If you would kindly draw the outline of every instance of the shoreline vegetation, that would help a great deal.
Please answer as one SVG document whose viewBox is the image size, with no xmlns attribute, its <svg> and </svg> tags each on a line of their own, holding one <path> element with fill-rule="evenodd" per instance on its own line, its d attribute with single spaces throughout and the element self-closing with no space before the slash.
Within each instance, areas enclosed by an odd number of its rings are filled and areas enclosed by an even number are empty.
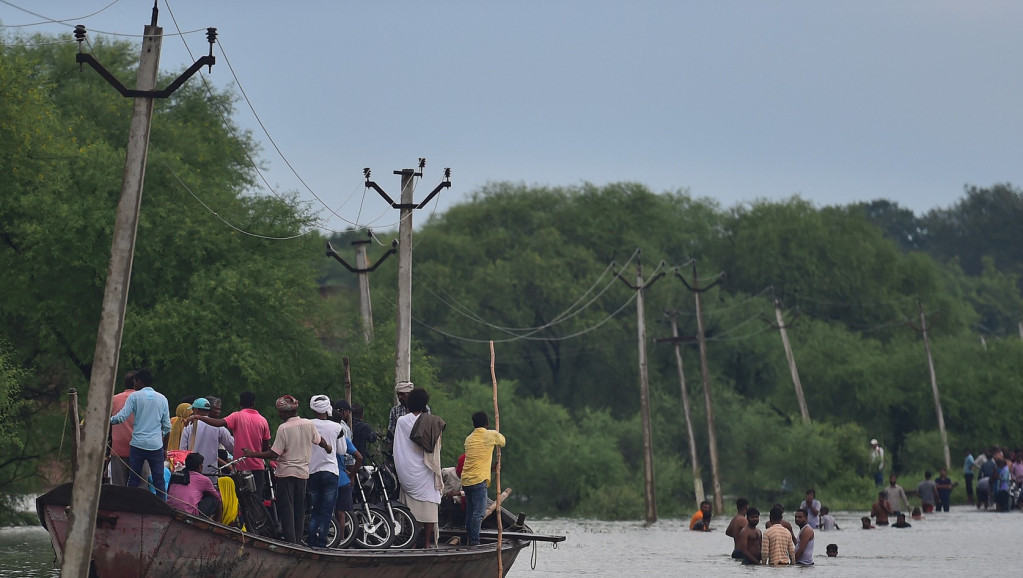
<svg viewBox="0 0 1023 578">
<path fill-rule="evenodd" d="M 758 200 L 727 207 L 687 192 L 682 174 L 678 190 L 656 192 L 637 182 L 557 187 L 498 181 L 473 191 L 466 201 L 416 221 L 412 382 L 430 391 L 432 410 L 446 420 L 442 465 L 455 465 L 473 412 L 492 407 L 488 341 L 496 343 L 496 375 L 501 384 L 502 484 L 515 488 L 508 505 L 537 515 L 640 519 L 644 513 L 643 460 L 635 290 L 618 280 L 660 279 L 644 291 L 656 505 L 659 518 L 685 518 L 697 508 L 678 367 L 664 314 L 677 311 L 682 364 L 702 482 L 712 488 L 706 398 L 712 401 L 723 494 L 794 508 L 809 487 L 832 509 L 865 510 L 875 497 L 868 441 L 877 437 L 886 452 L 886 474 L 897 473 L 908 489 L 945 463 L 920 321 L 926 322 L 952 461 L 953 499 L 964 501 L 960 468 L 965 448 L 1023 447 L 1017 416 L 1023 412 L 1023 244 L 1016 239 L 1023 216 L 1023 191 L 1008 182 L 966 187 L 959 202 L 918 215 L 888 200 L 822 207 L 797 196 L 781 201 Z M 337 232 L 322 228 L 327 213 L 293 191 L 266 193 L 261 187 L 259 142 L 233 119 L 240 96 L 189 82 L 156 107 L 119 367 L 148 367 L 167 399 L 215 395 L 233 412 L 243 389 L 256 392 L 256 408 L 276 426 L 272 402 L 281 395 L 342 397 L 348 359 L 354 400 L 366 407 L 366 423 L 382 430 L 393 402 L 397 263 L 387 259 L 371 275 L 375 339 L 364 342 L 357 277 L 323 255 L 328 239 L 340 252 L 367 238 L 365 228 Z M 68 389 L 87 397 L 132 105 L 96 74 L 79 73 L 73 46 L 40 36 L 36 42 L 5 47 L 0 56 L 0 168 L 5 188 L 0 207 L 0 496 L 41 490 L 69 479 Z M 118 79 L 133 79 L 138 47 L 130 41 L 95 38 L 90 49 Z M 778 328 L 764 322 L 783 318 L 810 419 L 803 419 Z M 396 231 L 380 227 L 368 249 L 371 264 L 380 261 Z M 691 258 L 698 266 L 702 295 L 700 324 L 690 287 L 696 282 Z M 702 325 L 706 340 L 706 382 L 695 338 Z"/>
</svg>

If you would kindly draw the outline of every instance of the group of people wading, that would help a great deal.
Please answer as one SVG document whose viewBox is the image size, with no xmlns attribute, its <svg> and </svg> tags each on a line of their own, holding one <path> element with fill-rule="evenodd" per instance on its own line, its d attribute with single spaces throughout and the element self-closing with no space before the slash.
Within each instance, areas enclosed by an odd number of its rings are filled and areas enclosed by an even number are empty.
<svg viewBox="0 0 1023 578">
<path fill-rule="evenodd" d="M 213 396 L 187 398 L 178 405 L 172 420 L 167 398 L 152 388 L 152 374 L 144 368 L 126 373 L 124 390 L 113 397 L 109 450 L 109 483 L 134 487 L 147 486 L 173 508 L 225 524 L 240 524 L 233 480 L 221 471 L 228 462 L 239 472 L 251 474 L 256 495 L 262 497 L 269 474 L 273 476 L 277 509 L 285 541 L 298 543 L 304 538 L 309 547 L 326 547 L 331 517 L 353 510 L 353 483 L 377 435 L 363 420 L 363 407 L 342 399 L 333 401 L 326 395 L 313 395 L 308 404 L 313 419 L 300 418 L 300 400 L 285 394 L 274 403 L 281 422 L 271 443 L 269 423 L 255 408 L 255 394 L 246 391 L 239 393 L 239 409 L 222 418 L 222 400 Z M 465 440 L 465 450 L 457 469 L 462 488 L 445 489 L 440 462 L 442 435 L 447 423 L 430 413 L 428 391 L 403 380 L 394 387 L 399 402 L 390 411 L 387 436 L 393 444 L 394 466 L 401 486 L 400 499 L 423 527 L 424 547 L 438 545 L 437 524 L 442 493 L 464 495 L 467 545 L 478 545 L 487 499 L 494 447 L 505 445 L 505 437 L 489 428 L 488 414 L 481 411 L 472 415 L 473 431 Z M 307 495 L 311 513 L 306 527 Z M 336 525 L 343 533 L 344 523 Z"/>
</svg>

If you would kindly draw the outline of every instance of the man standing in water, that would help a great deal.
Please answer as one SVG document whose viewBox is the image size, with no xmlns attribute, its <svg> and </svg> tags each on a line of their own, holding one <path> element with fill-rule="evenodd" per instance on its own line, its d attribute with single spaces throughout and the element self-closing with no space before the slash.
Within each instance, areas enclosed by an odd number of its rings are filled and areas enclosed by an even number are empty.
<svg viewBox="0 0 1023 578">
<path fill-rule="evenodd" d="M 700 509 L 692 516 L 689 527 L 693 531 L 701 531 L 708 532 L 711 530 L 710 525 L 712 514 L 712 510 L 710 502 L 705 500 L 700 503 Z"/>
<path fill-rule="evenodd" d="M 743 529 L 747 527 L 748 523 L 746 514 L 749 506 L 749 501 L 743 497 L 736 500 L 737 513 L 730 522 L 725 532 L 726 536 L 733 538 L 734 545 L 731 557 L 735 559 L 743 559 L 743 549 L 740 543 L 740 535 Z"/>
<path fill-rule="evenodd" d="M 815 498 L 815 490 L 811 488 L 806 491 L 805 496 L 805 500 L 801 503 L 799 507 L 805 510 L 809 526 L 814 529 L 819 528 L 819 517 L 821 506 L 820 501 Z"/>
<path fill-rule="evenodd" d="M 759 565 L 761 562 L 761 553 L 763 534 L 761 530 L 757 527 L 760 517 L 760 513 L 756 508 L 750 507 L 746 509 L 745 517 L 747 524 L 739 533 L 737 542 L 740 546 L 742 557 L 742 563 L 745 565 Z"/>
<path fill-rule="evenodd" d="M 970 450 L 965 449 L 966 456 L 963 469 L 967 500 L 967 505 L 974 505 L 974 496 L 973 485 L 975 462 L 974 456 Z"/>
<path fill-rule="evenodd" d="M 795 554 L 795 563 L 799 565 L 813 565 L 814 536 L 815 537 L 813 528 L 808 523 L 807 512 L 803 509 L 798 509 L 795 514 L 795 521 L 800 530 L 797 539 Z"/>
<path fill-rule="evenodd" d="M 935 509 L 935 505 L 937 502 L 937 491 L 935 483 L 931 478 L 933 474 L 929 471 L 925 471 L 925 480 L 918 484 L 917 492 L 922 504 L 922 509 L 924 513 L 932 513 Z"/>
<path fill-rule="evenodd" d="M 770 512 L 769 517 L 772 524 L 763 534 L 760 559 L 762 564 L 773 565 L 791 565 L 795 559 L 795 549 L 793 543 L 793 534 L 781 524 L 783 513 L 782 508 L 774 507 Z"/>
<path fill-rule="evenodd" d="M 897 484 L 897 477 L 894 473 L 889 476 L 889 485 L 886 489 L 886 496 L 894 514 L 901 513 L 903 504 L 906 510 L 911 510 L 911 506 L 905 491 L 901 486 Z"/>
</svg>

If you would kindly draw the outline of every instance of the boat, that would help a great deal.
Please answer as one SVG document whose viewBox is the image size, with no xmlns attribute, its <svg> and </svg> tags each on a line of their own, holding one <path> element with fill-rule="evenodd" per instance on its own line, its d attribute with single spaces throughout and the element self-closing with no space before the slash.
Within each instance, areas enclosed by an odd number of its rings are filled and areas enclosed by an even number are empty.
<svg viewBox="0 0 1023 578">
<path fill-rule="evenodd" d="M 479 546 L 454 546 L 443 544 L 437 549 L 382 549 L 378 550 L 316 549 L 262 537 L 175 510 L 151 493 L 137 488 L 103 485 L 100 495 L 89 577 L 103 578 L 240 577 L 309 578 L 405 578 L 474 578 L 497 575 L 496 532 L 482 532 Z M 50 538 L 58 559 L 62 564 L 67 542 L 73 483 L 66 483 L 37 498 L 37 513 Z M 506 533 L 501 541 L 501 559 L 504 575 L 508 572 L 521 551 L 535 541 L 561 542 L 565 537 L 535 534 L 526 526 L 520 531 Z"/>
</svg>

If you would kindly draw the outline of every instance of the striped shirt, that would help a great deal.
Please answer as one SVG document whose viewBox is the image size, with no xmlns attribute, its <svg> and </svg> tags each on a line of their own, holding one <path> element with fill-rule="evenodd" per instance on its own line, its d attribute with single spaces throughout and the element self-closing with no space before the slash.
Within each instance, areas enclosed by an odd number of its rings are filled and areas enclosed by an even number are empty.
<svg viewBox="0 0 1023 578">
<path fill-rule="evenodd" d="M 793 537 L 790 531 L 779 523 L 773 525 L 764 531 L 761 549 L 761 562 L 765 564 L 774 565 L 787 565 L 792 564 L 795 558 L 795 550 L 793 541 Z"/>
</svg>

